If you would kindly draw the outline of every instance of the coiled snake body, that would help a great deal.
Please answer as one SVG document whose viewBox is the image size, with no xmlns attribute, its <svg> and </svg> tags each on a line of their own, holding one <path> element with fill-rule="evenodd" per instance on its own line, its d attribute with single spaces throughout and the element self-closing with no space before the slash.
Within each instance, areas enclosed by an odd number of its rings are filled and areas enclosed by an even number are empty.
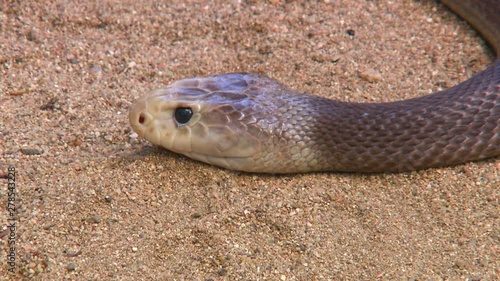
<svg viewBox="0 0 500 281">
<path fill-rule="evenodd" d="M 181 80 L 141 98 L 133 106 L 129 115 L 130 123 L 139 136 L 155 144 L 204 162 L 231 169 L 250 172 L 285 173 L 318 171 L 391 172 L 406 171 L 457 164 L 500 155 L 500 58 L 490 66 L 463 83 L 443 91 L 408 100 L 386 103 L 346 103 L 311 95 L 298 93 L 276 81 L 261 75 L 242 73 L 234 73 L 201 78 L 192 78 Z M 477 28 L 490 43 L 498 55 L 500 50 L 500 2 L 495 0 L 448 0 L 443 2 Z"/>
</svg>

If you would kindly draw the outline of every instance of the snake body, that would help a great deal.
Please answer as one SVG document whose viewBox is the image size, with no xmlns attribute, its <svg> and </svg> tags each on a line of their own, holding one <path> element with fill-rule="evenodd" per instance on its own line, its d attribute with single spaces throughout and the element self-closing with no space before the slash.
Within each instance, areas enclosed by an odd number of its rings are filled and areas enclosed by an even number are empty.
<svg viewBox="0 0 500 281">
<path fill-rule="evenodd" d="M 348 103 L 297 92 L 270 78 L 261 75 L 245 73 L 233 73 L 200 78 L 191 78 L 180 80 L 137 100 L 131 109 L 129 119 L 133 129 L 142 138 L 173 151 L 204 162 L 230 169 L 251 172 L 286 173 L 321 171 L 376 172 L 398 172 L 453 165 L 500 155 L 500 58 L 491 65 L 466 81 L 448 89 L 425 96 L 402 101 L 383 103 Z M 470 23 L 486 38 L 498 55 L 500 50 L 500 2 L 495 0 L 448 0 L 443 2 Z"/>
</svg>

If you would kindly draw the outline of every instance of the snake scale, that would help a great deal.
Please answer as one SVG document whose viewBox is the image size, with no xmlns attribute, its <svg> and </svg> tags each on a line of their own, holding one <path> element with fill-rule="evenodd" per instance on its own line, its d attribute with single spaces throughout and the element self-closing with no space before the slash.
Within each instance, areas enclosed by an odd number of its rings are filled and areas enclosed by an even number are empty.
<svg viewBox="0 0 500 281">
<path fill-rule="evenodd" d="M 456 86 L 428 95 L 407 100 L 385 103 L 348 103 L 297 92 L 266 76 L 246 73 L 233 73 L 200 78 L 190 78 L 177 81 L 166 87 L 138 99 L 130 110 L 129 119 L 133 130 L 142 138 L 167 149 L 207 163 L 234 170 L 269 173 L 290 173 L 320 171 L 374 172 L 398 172 L 453 165 L 500 155 L 500 58 L 488 68 Z M 500 0 L 447 0 L 442 2 L 476 28 L 490 44 L 498 56 L 500 52 Z"/>
</svg>

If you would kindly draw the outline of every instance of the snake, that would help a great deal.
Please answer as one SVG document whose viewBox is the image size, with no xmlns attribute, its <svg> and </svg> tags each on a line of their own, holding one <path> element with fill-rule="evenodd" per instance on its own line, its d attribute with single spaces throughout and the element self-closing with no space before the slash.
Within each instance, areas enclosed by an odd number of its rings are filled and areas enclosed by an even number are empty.
<svg viewBox="0 0 500 281">
<path fill-rule="evenodd" d="M 183 79 L 138 98 L 132 105 L 129 114 L 130 125 L 139 137 L 166 149 L 209 164 L 236 171 L 279 174 L 329 171 L 370 173 L 383 172 L 401 172 L 456 165 L 498 156 L 500 152 L 500 0 L 442 0 L 444 4 L 470 24 L 483 36 L 497 54 L 497 58 L 490 66 L 463 82 L 439 92 L 404 100 L 379 103 L 356 103 L 339 101 L 305 93 L 300 93 L 265 75 L 248 73 L 232 73 Z"/>
</svg>

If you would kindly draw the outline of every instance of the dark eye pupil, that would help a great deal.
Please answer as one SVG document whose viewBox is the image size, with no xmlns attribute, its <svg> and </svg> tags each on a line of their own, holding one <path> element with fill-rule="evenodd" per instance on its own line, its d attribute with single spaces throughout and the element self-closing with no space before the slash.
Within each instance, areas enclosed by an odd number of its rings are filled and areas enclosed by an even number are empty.
<svg viewBox="0 0 500 281">
<path fill-rule="evenodd" d="M 186 124 L 191 118 L 193 114 L 192 109 L 190 108 L 177 108 L 175 112 L 175 117 L 176 121 L 180 124 Z"/>
</svg>

